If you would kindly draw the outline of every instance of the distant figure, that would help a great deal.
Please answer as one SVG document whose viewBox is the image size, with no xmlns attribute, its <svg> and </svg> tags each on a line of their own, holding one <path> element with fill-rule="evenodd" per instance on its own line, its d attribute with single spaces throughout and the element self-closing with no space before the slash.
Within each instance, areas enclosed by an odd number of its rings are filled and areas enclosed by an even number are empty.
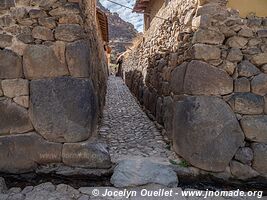
<svg viewBox="0 0 267 200">
<path fill-rule="evenodd" d="M 123 77 L 123 71 L 122 66 L 124 58 L 124 54 L 122 54 L 117 58 L 117 62 L 116 62 L 118 66 L 118 70 L 117 71 L 116 76 L 124 78 Z"/>
</svg>

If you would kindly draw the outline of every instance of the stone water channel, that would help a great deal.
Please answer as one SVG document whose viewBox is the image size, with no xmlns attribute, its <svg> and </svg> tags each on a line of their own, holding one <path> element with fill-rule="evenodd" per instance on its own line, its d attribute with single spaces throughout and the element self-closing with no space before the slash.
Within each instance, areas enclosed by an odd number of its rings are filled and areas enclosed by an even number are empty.
<svg viewBox="0 0 267 200">
<path fill-rule="evenodd" d="M 191 190 L 195 189 L 204 190 L 214 190 L 218 189 L 223 190 L 239 189 L 248 190 L 252 189 L 257 190 L 266 190 L 266 186 L 249 184 L 241 187 L 240 183 L 236 184 L 226 184 L 208 176 L 207 174 L 202 175 L 195 169 L 189 166 L 176 156 L 171 149 L 167 139 L 162 136 L 161 132 L 140 107 L 122 79 L 111 76 L 108 81 L 107 100 L 103 115 L 102 123 L 99 129 L 101 138 L 108 144 L 108 148 L 114 165 L 113 169 L 99 170 L 90 170 L 79 168 L 73 168 L 60 165 L 44 167 L 39 169 L 35 173 L 16 175 L 1 174 L 5 179 L 0 178 L 0 200 L 86 200 L 93 199 L 97 200 L 134 199 L 176 199 L 180 200 L 195 199 L 203 199 L 203 197 L 183 197 L 180 195 L 175 195 L 171 197 L 141 197 L 139 192 L 143 189 L 154 191 L 161 189 L 170 190 L 180 194 L 182 190 Z M 129 191 L 137 191 L 137 196 L 133 196 L 129 198 L 112 196 L 108 197 L 101 196 L 107 188 L 111 191 L 121 190 L 127 187 Z M 257 196 L 249 197 L 227 198 L 211 197 L 207 199 L 257 199 Z M 93 195 L 97 189 L 99 195 Z M 179 185 L 177 177 L 177 173 L 179 178 Z M 265 196 L 261 199 L 267 199 Z"/>
</svg>

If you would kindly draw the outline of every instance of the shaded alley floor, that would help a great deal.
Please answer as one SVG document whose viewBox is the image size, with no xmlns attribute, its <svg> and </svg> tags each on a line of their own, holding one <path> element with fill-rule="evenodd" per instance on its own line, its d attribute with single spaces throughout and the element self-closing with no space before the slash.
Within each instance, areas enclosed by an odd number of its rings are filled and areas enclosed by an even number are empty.
<svg viewBox="0 0 267 200">
<path fill-rule="evenodd" d="M 108 85 L 106 101 L 106 105 L 104 111 L 102 125 L 100 128 L 100 134 L 108 143 L 110 150 L 111 157 L 113 162 L 116 162 L 126 157 L 136 156 L 149 157 L 168 158 L 173 154 L 168 150 L 168 146 L 165 142 L 160 132 L 155 125 L 147 116 L 141 108 L 134 97 L 131 93 L 126 85 L 121 78 L 110 76 L 108 81 Z"/>
</svg>

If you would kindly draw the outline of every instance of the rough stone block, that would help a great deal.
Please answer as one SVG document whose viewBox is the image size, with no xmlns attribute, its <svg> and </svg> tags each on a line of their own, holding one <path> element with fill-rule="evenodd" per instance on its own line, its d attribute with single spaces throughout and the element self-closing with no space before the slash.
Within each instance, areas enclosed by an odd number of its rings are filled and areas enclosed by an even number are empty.
<svg viewBox="0 0 267 200">
<path fill-rule="evenodd" d="M 33 128 L 30 120 L 28 115 L 28 111 L 24 108 L 21 107 L 14 103 L 13 104 L 11 100 L 5 99 L 1 99 L 0 102 L 0 114 L 1 112 L 0 119 L 0 135 L 12 134 L 19 133 L 23 133 L 31 131 Z"/>
<path fill-rule="evenodd" d="M 267 94 L 267 75 L 262 73 L 254 77 L 252 81 L 251 82 L 251 88 L 253 93 L 263 96 Z"/>
<path fill-rule="evenodd" d="M 8 50 L 0 50 L 0 61 L 1 59 L 0 66 L 0 78 L 18 78 L 22 77 L 22 58 L 12 51 Z"/>
<path fill-rule="evenodd" d="M 254 36 L 252 29 L 245 27 L 241 29 L 238 33 L 239 36 L 244 37 L 250 38 Z"/>
<path fill-rule="evenodd" d="M 257 172 L 249 166 L 236 161 L 231 161 L 230 166 L 231 172 L 234 177 L 241 180 L 245 180 L 257 177 L 258 175 L 259 177 L 259 173 Z"/>
<path fill-rule="evenodd" d="M 263 38 L 267 38 L 267 29 L 261 29 L 263 30 L 258 30 L 257 33 L 258 37 Z"/>
<path fill-rule="evenodd" d="M 29 96 L 18 96 L 20 97 L 16 97 L 12 100 L 14 100 L 14 102 L 23 107 L 28 108 L 29 106 Z"/>
<path fill-rule="evenodd" d="M 244 164 L 250 165 L 253 159 L 253 152 L 251 148 L 247 147 L 242 147 L 241 149 L 240 147 L 235 155 L 235 159 L 239 161 Z"/>
<path fill-rule="evenodd" d="M 228 94 L 233 92 L 233 81 L 231 77 L 224 71 L 220 69 L 214 67 L 204 62 L 200 61 L 192 61 L 188 64 L 187 68 L 183 83 L 184 92 L 185 94 L 202 95 L 223 95 Z M 181 77 L 175 77 L 178 79 L 183 79 L 182 75 Z"/>
<path fill-rule="evenodd" d="M 256 67 L 256 66 L 249 62 L 250 61 L 244 60 L 246 61 L 242 61 L 238 66 L 238 72 L 239 76 L 244 77 L 250 77 L 258 74 L 262 72 Z"/>
<path fill-rule="evenodd" d="M 77 142 L 87 140 L 94 132 L 95 134 L 98 115 L 98 111 L 97 98 L 91 81 L 87 79 L 79 79 L 68 77 L 57 78 L 31 81 L 30 88 L 31 93 L 30 110 L 31 118 L 35 129 L 45 138 L 50 141 L 57 142 Z"/>
<path fill-rule="evenodd" d="M 56 22 L 54 17 L 46 17 L 42 18 L 39 18 L 38 21 L 40 25 L 44 26 L 49 29 L 54 29 L 56 26 Z"/>
<path fill-rule="evenodd" d="M 244 135 L 232 110 L 223 100 L 216 97 L 203 96 L 193 97 L 185 97 L 183 101 L 176 101 L 174 109 L 173 130 L 173 142 L 175 151 L 194 166 L 209 171 L 217 172 L 224 171 L 238 149 L 244 143 Z"/>
<path fill-rule="evenodd" d="M 238 113 L 243 114 L 262 114 L 264 110 L 264 100 L 261 96 L 250 93 L 235 93 L 231 98 L 229 102 L 233 110 Z"/>
<path fill-rule="evenodd" d="M 31 132 L 33 133 L 21 134 L 20 135 L 2 136 L 0 138 L 0 156 L 1 160 L 0 165 L 0 171 L 10 173 L 22 173 L 32 171 L 36 168 L 38 164 L 42 164 L 57 163 L 61 162 L 61 156 L 62 144 L 52 143 L 48 142 L 41 137 L 37 133 Z"/>
<path fill-rule="evenodd" d="M 225 38 L 224 34 L 221 33 L 216 31 L 205 29 L 199 29 L 194 33 L 193 42 L 194 43 L 212 44 L 222 44 Z"/>
<path fill-rule="evenodd" d="M 187 67 L 187 64 L 189 63 L 184 63 L 178 66 L 172 71 L 171 76 L 170 84 L 172 92 L 175 94 L 179 94 L 183 93 L 184 89 L 183 91 L 184 78 Z"/>
<path fill-rule="evenodd" d="M 54 39 L 53 32 L 48 28 L 40 26 L 35 26 L 37 27 L 34 27 L 32 31 L 32 35 L 35 39 L 46 40 L 53 41 Z"/>
<path fill-rule="evenodd" d="M 236 48 L 232 48 L 229 52 L 227 57 L 227 61 L 228 60 L 232 62 L 238 62 L 242 61 L 243 57 L 243 55 L 240 49 Z"/>
<path fill-rule="evenodd" d="M 110 156 L 106 146 L 103 142 L 95 141 L 84 141 L 86 142 L 78 143 L 64 143 L 62 153 L 63 163 L 69 166 L 80 167 L 89 168 L 106 169 L 111 167 L 112 166 Z"/>
<path fill-rule="evenodd" d="M 73 14 L 69 14 L 69 15 L 61 17 L 59 20 L 59 24 L 78 24 L 82 25 L 83 23 L 83 22 L 82 18 L 78 15 Z"/>
<path fill-rule="evenodd" d="M 236 64 L 233 63 L 226 60 L 222 63 L 222 64 L 218 66 L 218 68 L 223 70 L 227 72 L 229 75 L 233 75 L 235 71 L 236 67 Z"/>
<path fill-rule="evenodd" d="M 47 15 L 45 11 L 40 9 L 31 9 L 29 12 L 30 18 L 32 19 L 36 19 L 44 17 L 48 16 Z"/>
<path fill-rule="evenodd" d="M 83 39 L 85 37 L 85 33 L 83 29 L 80 25 L 74 24 L 69 24 L 67 25 L 63 24 L 58 26 L 57 27 L 55 31 L 55 38 L 58 40 L 70 42 L 72 42 L 76 40 Z"/>
<path fill-rule="evenodd" d="M 267 176 L 267 144 L 263 144 L 255 143 L 251 145 L 254 153 L 254 158 L 252 167 L 261 174 L 265 176 Z"/>
<path fill-rule="evenodd" d="M 250 92 L 250 82 L 247 78 L 243 77 L 244 78 L 239 78 L 235 80 L 235 84 L 234 89 L 235 92 Z"/>
<path fill-rule="evenodd" d="M 251 60 L 253 64 L 260 66 L 266 64 L 267 64 L 267 53 L 262 53 L 252 56 L 252 60 Z"/>
<path fill-rule="evenodd" d="M 70 73 L 71 76 L 76 77 L 90 77 L 92 74 L 93 68 L 91 60 L 91 53 L 92 49 L 90 49 L 89 43 L 85 40 L 81 40 L 76 42 L 68 44 L 66 48 L 66 58 L 68 66 Z"/>
<path fill-rule="evenodd" d="M 193 47 L 193 55 L 195 59 L 198 59 L 206 61 L 211 60 L 215 60 L 220 59 L 221 54 L 221 50 L 218 47 L 210 45 L 202 44 L 195 44 Z"/>
<path fill-rule="evenodd" d="M 230 38 L 227 40 L 227 45 L 228 45 L 232 48 L 244 48 L 248 42 L 248 39 L 243 37 L 234 36 Z"/>
<path fill-rule="evenodd" d="M 66 66 L 60 62 L 60 61 L 54 52 L 52 47 L 48 47 L 44 45 L 29 45 L 26 49 L 24 53 L 23 65 L 24 69 L 25 77 L 28 79 L 37 79 L 53 77 L 68 75 L 68 71 L 67 66 Z"/>
<path fill-rule="evenodd" d="M 1 82 L 3 91 L 5 96 L 12 98 L 25 95 L 29 95 L 29 84 L 28 80 L 24 79 L 6 79 Z"/>
<path fill-rule="evenodd" d="M 248 140 L 260 143 L 267 143 L 267 115 L 263 115 L 265 116 L 249 116 L 243 117 L 241 121 L 241 125 L 246 137 Z"/>
<path fill-rule="evenodd" d="M 13 36 L 4 34 L 0 34 L 0 48 L 5 48 L 9 46 L 11 46 L 12 42 Z"/>
</svg>

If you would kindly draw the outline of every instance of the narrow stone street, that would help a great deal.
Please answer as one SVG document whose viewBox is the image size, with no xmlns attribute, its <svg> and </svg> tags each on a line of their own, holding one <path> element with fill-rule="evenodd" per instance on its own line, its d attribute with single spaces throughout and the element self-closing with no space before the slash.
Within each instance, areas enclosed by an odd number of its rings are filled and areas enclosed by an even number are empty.
<svg viewBox="0 0 267 200">
<path fill-rule="evenodd" d="M 165 142 L 160 132 L 155 125 L 147 116 L 140 107 L 135 99 L 121 78 L 110 76 L 108 81 L 108 85 L 106 101 L 106 106 L 104 109 L 104 114 L 102 124 L 100 128 L 100 135 L 106 140 L 109 145 L 111 157 L 113 162 L 116 162 L 126 157 L 138 156 L 147 157 L 153 157 L 168 158 L 173 154 L 168 150 L 168 146 Z"/>
</svg>

